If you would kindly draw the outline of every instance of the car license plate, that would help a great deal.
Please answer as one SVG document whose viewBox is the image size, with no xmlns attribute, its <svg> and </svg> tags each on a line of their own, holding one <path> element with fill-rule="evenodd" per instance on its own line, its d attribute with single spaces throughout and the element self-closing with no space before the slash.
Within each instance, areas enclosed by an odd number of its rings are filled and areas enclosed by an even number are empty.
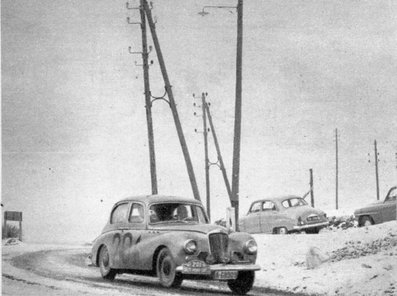
<svg viewBox="0 0 397 296">
<path fill-rule="evenodd" d="M 210 269 L 208 265 L 204 262 L 196 260 L 193 260 L 183 265 L 182 273 L 191 274 L 210 274 Z"/>
<path fill-rule="evenodd" d="M 222 280 L 229 280 L 236 279 L 238 274 L 238 272 L 236 271 L 216 271 L 214 277 L 215 279 Z"/>
</svg>

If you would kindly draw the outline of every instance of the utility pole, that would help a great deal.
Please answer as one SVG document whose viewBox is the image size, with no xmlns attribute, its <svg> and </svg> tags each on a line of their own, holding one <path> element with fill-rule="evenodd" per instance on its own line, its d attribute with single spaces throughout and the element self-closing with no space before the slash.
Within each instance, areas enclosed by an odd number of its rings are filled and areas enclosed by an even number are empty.
<svg viewBox="0 0 397 296">
<path fill-rule="evenodd" d="M 336 209 L 338 209 L 338 131 L 339 130 L 335 129 L 335 135 L 336 151 Z"/>
<path fill-rule="evenodd" d="M 205 93 L 202 93 L 202 107 L 203 127 L 204 142 L 205 158 L 205 170 L 206 190 L 206 202 L 207 212 L 209 219 L 211 219 L 210 208 L 210 185 L 209 168 L 208 147 L 208 131 L 207 126 L 206 107 L 206 97 Z"/>
<path fill-rule="evenodd" d="M 310 188 L 311 202 L 311 206 L 313 207 L 315 206 L 314 199 L 314 195 L 313 180 L 313 170 L 311 167 L 310 172 Z"/>
<path fill-rule="evenodd" d="M 238 232 L 239 204 L 239 186 L 240 164 L 240 157 L 241 135 L 241 119 L 242 97 L 242 50 L 243 28 L 243 0 L 238 0 L 237 9 L 237 42 L 236 65 L 236 77 L 235 100 L 235 112 L 234 135 L 233 157 L 232 180 L 232 206 L 235 208 L 236 226 Z"/>
<path fill-rule="evenodd" d="M 147 123 L 148 139 L 149 150 L 150 166 L 151 182 L 152 194 L 158 194 L 157 180 L 156 167 L 156 162 L 154 142 L 153 124 L 152 119 L 152 113 L 151 111 L 152 105 L 150 88 L 149 77 L 148 48 L 147 44 L 146 21 L 145 13 L 143 7 L 143 0 L 140 0 L 140 14 L 141 20 L 142 42 L 142 55 L 143 63 L 144 85 L 145 103 Z"/>
<path fill-rule="evenodd" d="M 213 123 L 212 117 L 210 111 L 208 104 L 205 105 L 206 109 L 206 113 L 208 117 L 209 122 L 213 137 L 217 153 L 219 165 L 220 169 L 221 169 L 227 191 L 231 202 L 232 202 L 232 193 L 229 180 L 228 179 L 225 166 L 223 160 L 221 153 L 219 144 L 215 130 Z"/>
<path fill-rule="evenodd" d="M 151 33 L 153 41 L 164 82 L 165 86 L 165 90 L 168 97 L 169 103 L 172 113 L 178 136 L 181 146 L 187 168 L 188 173 L 193 193 L 194 198 L 201 201 L 200 197 L 194 172 L 193 167 L 183 131 L 180 121 L 178 112 L 176 106 L 172 89 L 167 72 L 163 56 L 161 50 L 152 15 L 147 0 L 143 0 L 143 8 L 145 12 L 147 18 Z"/>
<path fill-rule="evenodd" d="M 374 144 L 375 162 L 375 167 L 376 185 L 376 189 L 377 199 L 378 201 L 380 197 L 379 194 L 379 183 L 378 166 L 378 161 L 379 163 L 377 148 L 377 142 L 378 141 L 374 140 Z"/>
</svg>

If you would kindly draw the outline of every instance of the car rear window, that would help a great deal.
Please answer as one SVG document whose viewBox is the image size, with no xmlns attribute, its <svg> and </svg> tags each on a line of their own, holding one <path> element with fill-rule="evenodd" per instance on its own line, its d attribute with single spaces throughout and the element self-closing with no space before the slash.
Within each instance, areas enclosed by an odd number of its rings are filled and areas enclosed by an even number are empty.
<svg viewBox="0 0 397 296">
<path fill-rule="evenodd" d="M 124 203 L 119 205 L 113 210 L 111 217 L 111 222 L 112 224 L 119 223 L 127 222 L 127 213 L 129 208 L 129 204 L 128 203 Z"/>
</svg>

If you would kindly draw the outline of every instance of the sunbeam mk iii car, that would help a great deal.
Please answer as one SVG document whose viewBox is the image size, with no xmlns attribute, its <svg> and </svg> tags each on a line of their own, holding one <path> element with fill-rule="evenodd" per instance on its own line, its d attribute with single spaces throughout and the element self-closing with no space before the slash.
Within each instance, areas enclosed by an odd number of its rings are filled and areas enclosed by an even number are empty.
<svg viewBox="0 0 397 296">
<path fill-rule="evenodd" d="M 251 206 L 246 216 L 242 217 L 239 222 L 240 231 L 246 231 L 250 233 L 261 233 L 284 234 L 295 232 L 303 231 L 311 233 L 318 233 L 320 229 L 326 227 L 329 223 L 324 212 L 309 206 L 303 198 L 296 196 L 280 196 L 254 201 Z"/>
<path fill-rule="evenodd" d="M 170 196 L 150 195 L 129 198 L 119 201 L 113 206 L 109 220 L 101 234 L 94 242 L 91 254 L 91 259 L 94 265 L 99 266 L 102 277 L 106 279 L 113 280 L 117 274 L 126 273 L 132 273 L 158 277 L 162 286 L 167 287 L 179 287 L 184 279 L 208 279 L 226 281 L 230 289 L 236 294 L 245 294 L 253 287 L 255 272 L 261 268 L 255 264 L 257 255 L 257 245 L 251 234 L 239 232 L 230 232 L 222 226 L 209 224 L 207 216 L 201 203 L 197 200 Z"/>
</svg>

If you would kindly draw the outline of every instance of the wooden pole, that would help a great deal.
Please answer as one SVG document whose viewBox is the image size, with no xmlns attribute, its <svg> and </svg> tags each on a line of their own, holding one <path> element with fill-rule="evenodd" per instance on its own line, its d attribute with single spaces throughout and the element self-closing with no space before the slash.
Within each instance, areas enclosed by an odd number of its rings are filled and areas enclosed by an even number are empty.
<svg viewBox="0 0 397 296">
<path fill-rule="evenodd" d="M 232 178 L 232 205 L 235 209 L 236 225 L 238 232 L 239 204 L 239 186 L 240 164 L 240 157 L 241 135 L 241 120 L 242 98 L 242 52 L 243 30 L 243 0 L 238 0 L 237 11 L 237 41 L 236 64 L 236 77 L 235 100 L 235 111 L 234 134 L 233 159 Z"/>
<path fill-rule="evenodd" d="M 158 192 L 157 180 L 156 165 L 155 149 L 154 144 L 154 137 L 153 128 L 152 113 L 151 111 L 152 105 L 150 88 L 149 75 L 148 50 L 147 41 L 146 24 L 146 20 L 145 13 L 143 7 L 143 0 L 141 0 L 140 3 L 141 28 L 142 34 L 142 55 L 143 63 L 144 85 L 145 103 L 147 123 L 148 139 L 149 150 L 150 166 L 151 182 L 152 194 L 157 194 Z"/>
<path fill-rule="evenodd" d="M 311 167 L 310 172 L 310 188 L 311 202 L 311 206 L 314 207 L 315 207 L 314 199 L 314 195 L 313 180 L 313 170 Z"/>
<path fill-rule="evenodd" d="M 379 163 L 377 148 L 377 142 L 378 141 L 374 140 L 374 144 L 375 162 L 375 168 L 376 184 L 376 188 L 377 200 L 381 199 L 380 198 L 379 191 L 379 183 L 378 166 L 378 161 Z"/>
<path fill-rule="evenodd" d="M 336 209 L 338 209 L 338 172 L 339 174 L 338 169 L 338 131 L 339 130 L 335 129 L 335 134 L 336 150 L 336 193 Z"/>
<path fill-rule="evenodd" d="M 208 131 L 207 127 L 206 104 L 206 97 L 205 93 L 202 93 L 202 106 L 203 126 L 204 145 L 205 155 L 205 169 L 206 189 L 206 203 L 207 213 L 210 220 L 211 220 L 210 203 L 210 186 L 209 167 L 208 146 Z"/>
</svg>

